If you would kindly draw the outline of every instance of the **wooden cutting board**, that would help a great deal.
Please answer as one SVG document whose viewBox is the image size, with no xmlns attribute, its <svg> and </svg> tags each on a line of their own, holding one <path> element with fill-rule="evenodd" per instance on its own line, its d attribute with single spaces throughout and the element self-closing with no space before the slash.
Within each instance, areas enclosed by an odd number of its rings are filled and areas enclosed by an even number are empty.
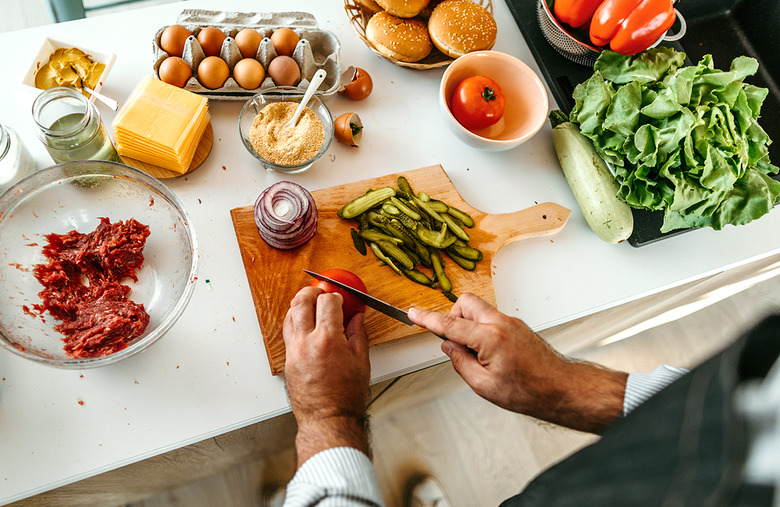
<svg viewBox="0 0 780 507">
<path fill-rule="evenodd" d="M 302 269 L 320 272 L 332 268 L 342 268 L 356 273 L 365 283 L 370 294 L 403 309 L 414 307 L 448 312 L 452 305 L 440 291 L 417 284 L 379 264 L 372 252 L 363 257 L 353 246 L 350 229 L 357 227 L 357 222 L 339 219 L 336 212 L 347 203 L 368 190 L 388 186 L 397 187 L 397 178 L 403 174 L 416 192 L 422 191 L 471 215 L 476 225 L 467 231 L 472 238 L 469 244 L 483 251 L 484 259 L 478 263 L 475 271 L 465 271 L 444 255 L 446 270 L 453 284 L 453 293 L 473 292 L 495 306 L 495 296 L 492 282 L 493 258 L 503 245 L 516 240 L 554 234 L 564 226 L 571 211 L 554 203 L 544 203 L 516 212 L 501 214 L 489 214 L 476 210 L 464 202 L 440 164 L 407 172 L 389 175 L 312 192 L 319 212 L 317 231 L 312 240 L 297 249 L 287 251 L 271 248 L 260 238 L 254 220 L 253 205 L 231 209 L 231 215 L 272 372 L 275 376 L 284 370 L 285 350 L 282 334 L 282 324 L 291 300 L 298 290 L 314 281 Z M 365 318 L 365 326 L 372 346 L 414 336 L 426 331 L 416 326 L 408 326 L 369 308 Z"/>
</svg>

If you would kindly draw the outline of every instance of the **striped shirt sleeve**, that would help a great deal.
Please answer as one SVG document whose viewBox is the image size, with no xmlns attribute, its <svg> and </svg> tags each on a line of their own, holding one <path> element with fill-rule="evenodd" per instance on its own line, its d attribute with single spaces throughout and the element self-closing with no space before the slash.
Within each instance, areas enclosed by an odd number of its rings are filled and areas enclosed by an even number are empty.
<svg viewBox="0 0 780 507">
<path fill-rule="evenodd" d="M 666 365 L 663 365 L 656 368 L 651 372 L 630 373 L 628 377 L 624 397 L 623 416 L 627 415 L 637 407 L 688 372 L 687 369 Z"/>
<path fill-rule="evenodd" d="M 300 467 L 291 481 L 287 486 L 284 507 L 295 507 L 362 506 L 383 507 L 384 503 L 372 463 L 366 455 L 357 449 L 346 447 L 336 447 L 319 452 L 310 458 Z"/>
</svg>

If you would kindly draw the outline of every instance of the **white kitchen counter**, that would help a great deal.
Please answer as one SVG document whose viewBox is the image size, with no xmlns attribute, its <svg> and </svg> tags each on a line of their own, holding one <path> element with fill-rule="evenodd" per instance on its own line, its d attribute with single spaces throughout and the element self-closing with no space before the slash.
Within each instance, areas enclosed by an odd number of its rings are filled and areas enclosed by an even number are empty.
<svg viewBox="0 0 780 507">
<path fill-rule="evenodd" d="M 241 102 L 212 102 L 209 106 L 214 128 L 214 147 L 204 165 L 186 177 L 165 181 L 190 213 L 200 246 L 200 270 L 195 294 L 180 320 L 159 343 L 130 359 L 103 368 L 78 371 L 60 370 L 28 362 L 5 350 L 0 350 L 0 504 L 17 500 L 290 411 L 282 378 L 271 375 L 228 210 L 252 203 L 262 189 L 286 176 L 265 172 L 241 145 L 237 124 Z M 478 209 L 493 213 L 516 211 L 549 200 L 574 210 L 568 224 L 556 235 L 510 244 L 494 259 L 494 282 L 499 310 L 522 318 L 538 330 L 779 252 L 780 212 L 776 211 L 750 225 L 718 232 L 707 230 L 691 232 L 640 248 L 602 243 L 588 228 L 560 171 L 547 126 L 529 142 L 510 152 L 488 153 L 468 148 L 451 135 L 438 111 L 438 86 L 443 70 L 416 71 L 396 66 L 370 53 L 351 27 L 340 2 L 284 1 L 284 9 L 313 12 L 322 28 L 334 32 L 341 42 L 341 64 L 364 67 L 372 76 L 375 90 L 365 102 L 352 102 L 338 95 L 326 100 L 334 116 L 350 111 L 358 112 L 365 126 L 362 146 L 356 150 L 334 142 L 325 156 L 307 173 L 286 177 L 312 190 L 434 164 L 442 165 L 465 200 Z M 173 23 L 182 8 L 216 8 L 216 3 L 195 0 L 56 25 L 0 34 L 4 52 L 0 99 L 0 122 L 18 131 L 41 168 L 52 163 L 35 134 L 30 110 L 34 97 L 20 86 L 27 68 L 46 36 L 118 54 L 102 93 L 123 101 L 143 75 L 152 73 L 152 37 L 158 28 Z M 436 337 L 429 335 L 371 349 L 372 380 L 383 380 L 445 360 Z M 536 69 L 536 65 L 503 0 L 496 0 L 494 7 L 500 33 L 494 49 L 515 55 Z M 245 12 L 270 11 L 281 3 L 267 0 L 228 0 L 219 3 L 219 9 Z M 111 123 L 114 113 L 99 105 L 105 124 Z"/>
</svg>

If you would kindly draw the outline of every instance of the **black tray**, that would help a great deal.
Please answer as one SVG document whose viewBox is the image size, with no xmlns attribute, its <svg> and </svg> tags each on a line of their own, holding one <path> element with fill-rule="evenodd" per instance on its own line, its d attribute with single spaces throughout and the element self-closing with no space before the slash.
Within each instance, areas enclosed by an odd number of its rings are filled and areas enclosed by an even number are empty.
<svg viewBox="0 0 780 507">
<path fill-rule="evenodd" d="M 780 157 L 780 97 L 780 1 L 772 0 L 681 0 L 675 5 L 687 22 L 687 32 L 680 42 L 667 45 L 685 52 L 691 62 L 697 62 L 706 54 L 712 54 L 716 68 L 727 69 L 734 58 L 744 55 L 756 58 L 759 63 L 759 72 L 746 80 L 752 84 L 770 89 L 761 112 L 761 125 L 775 143 L 770 146 L 770 158 L 776 164 Z M 545 39 L 537 19 L 537 0 L 505 0 L 529 47 L 559 107 L 568 114 L 573 106 L 572 94 L 575 86 L 592 76 L 593 69 L 573 62 L 558 53 Z M 634 210 L 634 232 L 627 242 L 637 247 L 686 231 L 675 231 L 664 234 L 660 232 L 664 213 Z"/>
</svg>

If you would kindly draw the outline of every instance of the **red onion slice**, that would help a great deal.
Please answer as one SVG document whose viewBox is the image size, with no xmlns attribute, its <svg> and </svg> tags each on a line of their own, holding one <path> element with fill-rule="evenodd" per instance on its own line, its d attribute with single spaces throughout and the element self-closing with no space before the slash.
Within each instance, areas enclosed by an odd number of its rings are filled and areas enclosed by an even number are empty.
<svg viewBox="0 0 780 507">
<path fill-rule="evenodd" d="M 261 238 L 272 247 L 280 249 L 292 249 L 302 245 L 310 240 L 316 232 L 318 214 L 315 202 L 312 196 L 305 188 L 291 181 L 281 181 L 268 187 L 260 194 L 255 203 L 254 210 L 254 218 Z"/>
</svg>

